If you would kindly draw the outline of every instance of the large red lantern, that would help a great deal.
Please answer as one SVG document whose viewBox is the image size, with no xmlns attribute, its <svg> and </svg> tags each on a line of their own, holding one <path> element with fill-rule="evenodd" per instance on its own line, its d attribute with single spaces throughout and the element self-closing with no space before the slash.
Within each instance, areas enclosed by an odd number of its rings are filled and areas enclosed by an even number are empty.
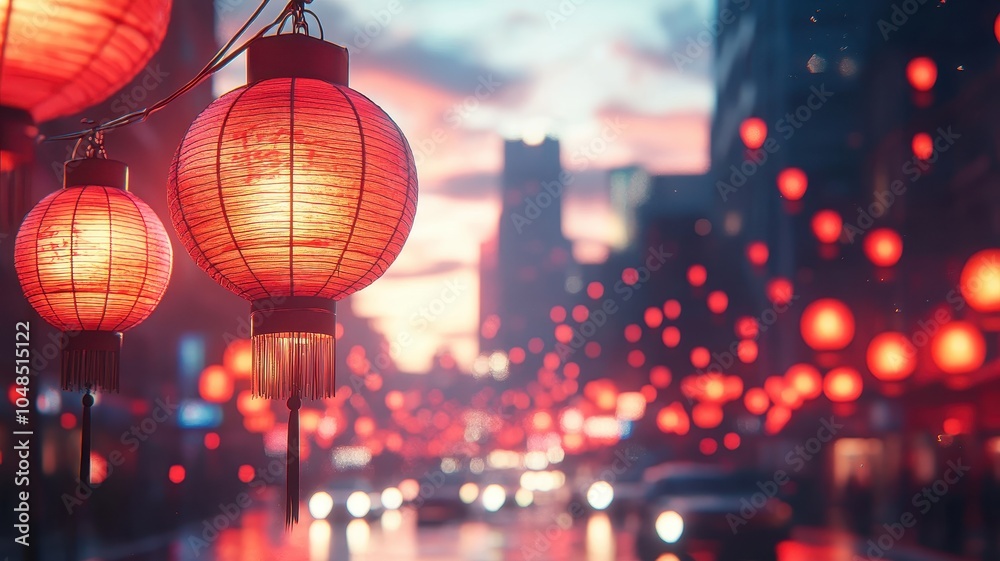
<svg viewBox="0 0 1000 561">
<path fill-rule="evenodd" d="M 301 397 L 324 398 L 334 393 L 335 302 L 371 284 L 382 275 L 399 254 L 411 228 L 417 202 L 417 178 L 413 157 L 404 135 L 387 114 L 365 96 L 348 87 L 348 56 L 345 48 L 300 33 L 259 38 L 251 44 L 247 52 L 248 84 L 217 99 L 194 121 L 177 150 L 170 171 L 168 195 L 172 221 L 187 252 L 219 284 L 251 302 L 253 363 L 252 388 L 256 395 L 287 400 L 291 415 L 289 426 L 289 461 L 294 463 L 298 435 L 296 419 Z M 290 524 L 297 520 L 297 481 L 290 481 L 285 520 Z M 297 478 L 297 466 L 292 465 L 288 474 Z"/>
<path fill-rule="evenodd" d="M 104 0 L 100 2 L 56 2 L 49 0 L 0 0 L 0 101 L 1 105 L 31 113 L 36 123 L 71 114 L 103 101 L 132 80 L 158 49 L 166 33 L 172 0 Z"/>
<path fill-rule="evenodd" d="M 819 351 L 833 351 L 843 349 L 853 340 L 855 329 L 855 323 L 853 315 L 848 307 L 840 301 L 832 298 L 823 298 L 815 301 L 808 305 L 803 312 L 800 322 L 801 335 L 806 343 L 813 349 Z"/>
<path fill-rule="evenodd" d="M 962 269 L 960 280 L 960 289 L 963 296 L 970 306 L 977 311 L 990 313 L 995 312 L 1000 312 L 1000 249 L 988 249 L 979 252 L 970 257 Z"/>
<path fill-rule="evenodd" d="M 985 341 L 980 331 L 973 324 L 963 321 L 953 321 L 942 326 L 932 340 L 931 351 L 933 361 L 942 371 L 948 374 L 964 374 L 969 373 L 981 367 L 985 360 L 986 350 Z"/>
<path fill-rule="evenodd" d="M 869 369 L 874 376 L 882 381 L 891 382 L 900 381 L 910 376 L 916 367 L 916 350 L 907 337 L 901 333 L 895 332 L 886 332 L 875 336 L 869 344 L 866 355 L 866 361 Z"/>
<path fill-rule="evenodd" d="M 166 290 L 172 266 L 172 250 L 166 231 L 153 210 L 128 190 L 128 171 L 124 163 L 100 158 L 87 158 L 66 162 L 64 188 L 43 198 L 25 217 L 15 240 L 14 257 L 16 271 L 25 297 L 43 319 L 64 333 L 60 371 L 63 389 L 85 391 L 83 420 L 85 449 L 88 443 L 89 411 L 95 390 L 119 391 L 119 357 L 123 332 L 139 324 L 152 313 Z M 81 462 L 81 481 L 89 482 L 89 462 Z"/>
</svg>

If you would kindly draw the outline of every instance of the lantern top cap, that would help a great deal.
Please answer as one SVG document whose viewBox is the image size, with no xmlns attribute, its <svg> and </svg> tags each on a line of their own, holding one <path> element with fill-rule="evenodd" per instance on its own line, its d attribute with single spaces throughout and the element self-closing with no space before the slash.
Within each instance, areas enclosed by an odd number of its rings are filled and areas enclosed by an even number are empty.
<svg viewBox="0 0 1000 561">
<path fill-rule="evenodd" d="M 64 188 L 83 186 L 100 186 L 128 190 L 128 168 L 126 164 L 120 161 L 101 158 L 82 158 L 68 161 L 64 163 Z"/>
<path fill-rule="evenodd" d="M 253 41 L 247 49 L 247 83 L 251 84 L 264 80 L 278 78 L 309 78 L 321 80 L 332 84 L 348 86 L 349 59 L 348 52 L 345 47 L 303 34 L 294 33 L 261 37 Z"/>
</svg>

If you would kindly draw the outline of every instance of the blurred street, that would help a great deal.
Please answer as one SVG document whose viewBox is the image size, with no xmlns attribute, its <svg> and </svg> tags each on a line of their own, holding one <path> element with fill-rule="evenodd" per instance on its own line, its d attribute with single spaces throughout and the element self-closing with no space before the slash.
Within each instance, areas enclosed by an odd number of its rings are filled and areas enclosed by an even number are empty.
<svg viewBox="0 0 1000 561">
<path fill-rule="evenodd" d="M 506 509 L 491 515 L 460 522 L 431 526 L 418 526 L 416 509 L 407 507 L 366 520 L 336 521 L 305 521 L 288 534 L 281 532 L 280 512 L 274 508 L 248 511 L 242 517 L 242 527 L 222 530 L 211 543 L 198 541 L 203 529 L 196 526 L 185 527 L 177 535 L 164 535 L 131 544 L 102 548 L 94 543 L 84 547 L 92 553 L 88 561 L 150 561 L 168 558 L 178 561 L 255 561 L 259 559 L 325 561 L 562 561 L 640 561 L 634 549 L 635 519 L 623 519 L 600 512 L 567 523 L 565 511 L 557 508 Z M 959 559 L 907 546 L 894 547 L 882 556 L 869 556 L 864 552 L 868 545 L 847 533 L 811 528 L 796 528 L 791 539 L 780 543 L 778 550 L 779 561 L 874 561 L 878 559 L 905 561 L 946 561 Z M 713 554 L 706 552 L 693 556 L 698 561 L 713 559 Z M 677 561 L 675 557 L 665 553 L 661 561 Z"/>
</svg>

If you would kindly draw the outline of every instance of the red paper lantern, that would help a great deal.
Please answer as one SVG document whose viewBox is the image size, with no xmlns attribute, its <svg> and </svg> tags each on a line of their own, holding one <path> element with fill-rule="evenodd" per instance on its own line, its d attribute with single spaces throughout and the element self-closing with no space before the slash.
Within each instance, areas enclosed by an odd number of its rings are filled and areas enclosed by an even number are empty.
<svg viewBox="0 0 1000 561">
<path fill-rule="evenodd" d="M 756 266 L 763 266 L 767 261 L 769 257 L 769 249 L 766 243 L 759 241 L 755 241 L 748 244 L 746 251 L 749 262 Z"/>
<path fill-rule="evenodd" d="M 985 341 L 980 331 L 973 324 L 963 321 L 953 321 L 941 327 L 933 339 L 931 345 L 931 352 L 934 363 L 944 372 L 948 374 L 964 374 L 972 372 L 981 367 L 985 360 L 986 350 Z"/>
<path fill-rule="evenodd" d="M 807 191 L 808 183 L 808 178 L 804 171 L 798 168 L 786 168 L 778 174 L 777 181 L 779 191 L 787 200 L 796 201 L 801 199 Z"/>
<path fill-rule="evenodd" d="M 740 136 L 746 147 L 752 150 L 758 149 L 764 144 L 767 134 L 767 125 L 762 119 L 755 117 L 751 117 L 744 120 L 740 126 Z"/>
<path fill-rule="evenodd" d="M 800 328 L 802 337 L 811 348 L 818 351 L 831 351 L 843 349 L 853 340 L 855 329 L 855 323 L 853 315 L 848 307 L 840 301 L 832 298 L 827 298 L 814 301 L 805 308 L 800 320 Z"/>
<path fill-rule="evenodd" d="M 843 227 L 843 223 L 842 219 L 838 213 L 832 210 L 821 210 L 814 215 L 811 223 L 814 234 L 818 240 L 824 243 L 834 243 L 839 239 Z"/>
<path fill-rule="evenodd" d="M 687 273 L 687 278 L 692 287 L 700 287 L 704 285 L 707 280 L 707 269 L 702 265 L 696 264 L 689 267 Z"/>
<path fill-rule="evenodd" d="M 906 336 L 897 332 L 886 332 L 875 336 L 869 344 L 866 355 L 866 361 L 869 369 L 874 376 L 882 381 L 893 382 L 904 380 L 912 374 L 916 366 L 916 350 Z"/>
<path fill-rule="evenodd" d="M 727 295 L 724 291 L 716 290 L 708 294 L 707 301 L 707 306 L 710 311 L 716 314 L 720 314 L 724 313 L 728 306 L 729 300 Z"/>
<path fill-rule="evenodd" d="M 791 302 L 794 295 L 794 287 L 789 279 L 782 277 L 776 277 L 768 282 L 766 286 L 766 293 L 769 300 L 776 305 L 785 305 Z"/>
<path fill-rule="evenodd" d="M 816 399 L 822 392 L 822 378 L 819 371 L 812 365 L 804 363 L 798 363 L 789 367 L 785 374 L 785 379 L 788 385 L 804 399 Z"/>
<path fill-rule="evenodd" d="M 770 401 L 766 391 L 760 388 L 751 388 L 744 394 L 744 403 L 747 409 L 751 414 L 758 415 L 763 414 L 768 408 L 770 404 Z"/>
<path fill-rule="evenodd" d="M 65 333 L 61 365 L 61 381 L 64 389 L 73 390 L 95 389 L 117 391 L 119 387 L 119 357 L 122 333 L 144 321 L 156 307 L 165 292 L 171 272 L 172 250 L 166 231 L 153 210 L 128 190 L 126 164 L 112 160 L 89 158 L 66 162 L 64 188 L 43 198 L 25 217 L 15 241 L 15 267 L 25 297 L 42 318 Z"/>
<path fill-rule="evenodd" d="M 824 381 L 824 393 L 830 401 L 838 403 L 850 402 L 855 400 L 861 395 L 863 388 L 863 382 L 859 373 L 854 369 L 850 367 L 839 367 L 828 372 Z"/>
<path fill-rule="evenodd" d="M 159 48 L 167 30 L 172 0 L 104 0 L 100 2 L 54 2 L 50 0 L 0 0 L 0 89 L 0 104 L 30 113 L 37 122 L 72 114 L 103 101 L 132 80 Z"/>
<path fill-rule="evenodd" d="M 979 252 L 970 257 L 962 269 L 960 280 L 960 289 L 963 296 L 972 308 L 978 311 L 991 313 L 1000 311 L 1000 249 L 988 249 Z"/>
<path fill-rule="evenodd" d="M 345 48 L 302 35 L 280 35 L 256 40 L 248 50 L 248 83 L 213 102 L 192 124 L 177 150 L 170 172 L 168 196 L 173 224 L 190 256 L 218 283 L 251 302 L 254 392 L 268 398 L 284 398 L 292 396 L 327 397 L 334 393 L 334 303 L 380 278 L 399 253 L 410 231 L 416 207 L 417 179 L 412 155 L 403 133 L 375 103 L 347 86 L 347 53 Z"/>
<path fill-rule="evenodd" d="M 911 60 L 908 64 L 906 70 L 908 80 L 913 88 L 918 91 L 925 92 L 931 90 L 936 82 L 938 73 L 936 64 L 933 60 L 927 57 L 918 57 Z"/>
<path fill-rule="evenodd" d="M 893 230 L 889 228 L 879 228 L 868 233 L 864 238 L 863 247 L 866 255 L 873 264 L 880 267 L 890 267 L 896 264 L 901 257 L 903 249 L 903 243 L 901 237 Z"/>
<path fill-rule="evenodd" d="M 416 209 L 417 181 L 414 159 L 404 134 L 384 111 L 365 96 L 348 87 L 348 50 L 301 33 L 257 38 L 247 49 L 248 84 L 217 99 L 196 118 L 178 148 L 170 170 L 168 194 L 172 222 L 189 254 L 217 283 L 251 302 L 252 392 L 267 398 L 288 398 L 286 520 L 288 528 L 298 520 L 298 413 L 302 397 L 321 398 L 332 396 L 335 388 L 335 302 L 371 284 L 384 273 L 399 254 L 411 228 Z M 294 12 L 297 30 L 305 30 L 301 5 Z"/>
</svg>

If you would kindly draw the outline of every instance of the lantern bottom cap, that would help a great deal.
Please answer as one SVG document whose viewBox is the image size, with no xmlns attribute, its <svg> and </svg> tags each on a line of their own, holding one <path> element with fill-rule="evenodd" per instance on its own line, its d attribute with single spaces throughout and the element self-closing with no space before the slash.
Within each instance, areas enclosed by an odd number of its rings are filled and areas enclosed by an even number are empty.
<svg viewBox="0 0 1000 561">
<path fill-rule="evenodd" d="M 73 391 L 95 390 L 119 392 L 120 356 L 122 337 L 121 332 L 105 331 L 63 332 L 60 376 L 62 389 Z"/>
</svg>

